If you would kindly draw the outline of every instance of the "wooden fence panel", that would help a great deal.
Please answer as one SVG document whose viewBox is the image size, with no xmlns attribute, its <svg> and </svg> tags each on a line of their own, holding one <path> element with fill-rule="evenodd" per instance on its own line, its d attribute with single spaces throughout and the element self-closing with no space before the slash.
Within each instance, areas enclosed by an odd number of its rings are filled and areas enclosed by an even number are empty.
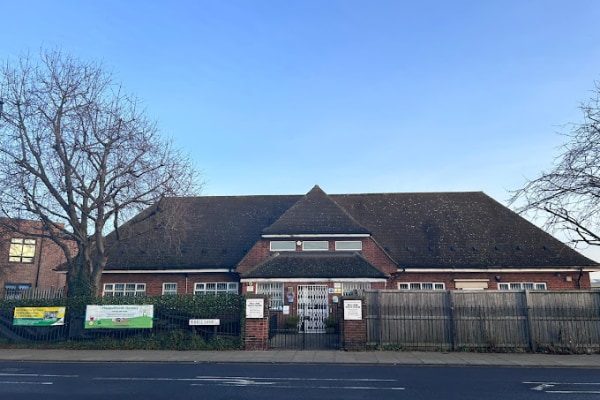
<svg viewBox="0 0 600 400">
<path fill-rule="evenodd" d="M 500 291 L 489 292 L 477 291 L 456 291 L 452 293 L 454 311 L 455 331 L 455 349 L 523 349 L 529 346 L 527 327 L 527 320 L 525 299 L 522 292 Z"/>
<path fill-rule="evenodd" d="M 600 291 L 570 291 L 568 292 L 531 292 L 529 298 L 530 318 L 532 341 L 536 350 L 543 349 L 559 352 L 596 352 L 600 350 Z"/>
<path fill-rule="evenodd" d="M 375 292 L 365 291 L 365 302 L 367 313 L 367 340 L 369 345 L 386 346 L 400 346 L 404 348 L 425 349 L 449 349 L 451 345 L 449 306 L 447 293 L 443 291 L 432 292 L 422 291 L 407 292 L 389 291 L 379 291 Z"/>
<path fill-rule="evenodd" d="M 600 351 L 600 291 L 422 291 L 368 290 L 364 292 L 367 324 L 367 345 L 373 347 L 408 349 L 429 349 L 519 351 L 545 351 L 579 353 Z"/>
</svg>

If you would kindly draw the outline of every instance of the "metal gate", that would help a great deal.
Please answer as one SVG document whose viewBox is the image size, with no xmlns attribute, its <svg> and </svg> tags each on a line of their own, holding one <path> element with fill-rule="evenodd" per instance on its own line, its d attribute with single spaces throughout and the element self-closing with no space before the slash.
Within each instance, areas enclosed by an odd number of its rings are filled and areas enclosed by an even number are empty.
<svg viewBox="0 0 600 400">
<path fill-rule="evenodd" d="M 298 288 L 298 314 L 301 324 L 301 330 L 305 333 L 325 333 L 325 319 L 329 316 L 328 303 L 328 287 L 325 285 L 300 285 Z"/>
<path fill-rule="evenodd" d="M 298 285 L 297 290 L 297 306 L 294 314 L 294 308 L 285 314 L 282 310 L 272 310 L 270 314 L 269 348 L 292 349 L 303 350 L 340 349 L 340 340 L 337 307 L 337 303 L 330 305 L 328 301 L 328 287 L 324 285 Z"/>
</svg>

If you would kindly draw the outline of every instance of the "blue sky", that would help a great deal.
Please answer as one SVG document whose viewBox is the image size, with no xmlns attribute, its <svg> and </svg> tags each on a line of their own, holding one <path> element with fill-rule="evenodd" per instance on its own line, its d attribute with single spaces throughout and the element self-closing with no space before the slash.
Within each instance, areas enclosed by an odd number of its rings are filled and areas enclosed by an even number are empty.
<svg viewBox="0 0 600 400">
<path fill-rule="evenodd" d="M 589 97 L 594 81 L 600 79 L 600 2 L 593 0 L 414 1 L 346 0 L 88 1 L 40 1 L 8 2 L 2 5 L 1 58 L 17 57 L 21 52 L 57 47 L 85 60 L 100 60 L 129 91 L 144 99 L 148 114 L 157 120 L 163 133 L 189 152 L 205 178 L 205 195 L 302 194 L 318 183 L 327 193 L 434 191 L 483 191 L 503 203 L 514 190 L 550 167 L 565 139 L 557 133 L 569 130 L 563 125 L 582 120 L 578 104 Z"/>
</svg>

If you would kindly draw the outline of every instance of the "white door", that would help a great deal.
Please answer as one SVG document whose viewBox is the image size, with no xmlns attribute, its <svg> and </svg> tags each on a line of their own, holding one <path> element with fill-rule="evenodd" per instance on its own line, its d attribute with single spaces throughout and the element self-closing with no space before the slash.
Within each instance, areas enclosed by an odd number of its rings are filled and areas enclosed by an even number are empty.
<svg viewBox="0 0 600 400">
<path fill-rule="evenodd" d="M 324 321 L 328 316 L 328 287 L 325 285 L 298 285 L 298 315 L 302 324 L 303 331 L 307 333 L 325 333 L 325 325 Z"/>
</svg>

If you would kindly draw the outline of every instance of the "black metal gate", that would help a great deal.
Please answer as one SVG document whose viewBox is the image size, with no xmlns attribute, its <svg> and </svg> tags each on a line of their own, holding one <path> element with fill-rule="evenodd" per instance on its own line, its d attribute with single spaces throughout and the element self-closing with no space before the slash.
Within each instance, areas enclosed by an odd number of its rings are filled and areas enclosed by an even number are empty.
<svg viewBox="0 0 600 400">
<path fill-rule="evenodd" d="M 274 349 L 317 350 L 331 350 L 340 348 L 340 339 L 338 309 L 337 304 L 328 307 L 329 314 L 321 321 L 315 321 L 315 316 L 300 313 L 300 315 L 285 314 L 280 310 L 271 310 L 269 318 L 269 348 Z M 322 329 L 314 329 L 317 323 Z"/>
</svg>

